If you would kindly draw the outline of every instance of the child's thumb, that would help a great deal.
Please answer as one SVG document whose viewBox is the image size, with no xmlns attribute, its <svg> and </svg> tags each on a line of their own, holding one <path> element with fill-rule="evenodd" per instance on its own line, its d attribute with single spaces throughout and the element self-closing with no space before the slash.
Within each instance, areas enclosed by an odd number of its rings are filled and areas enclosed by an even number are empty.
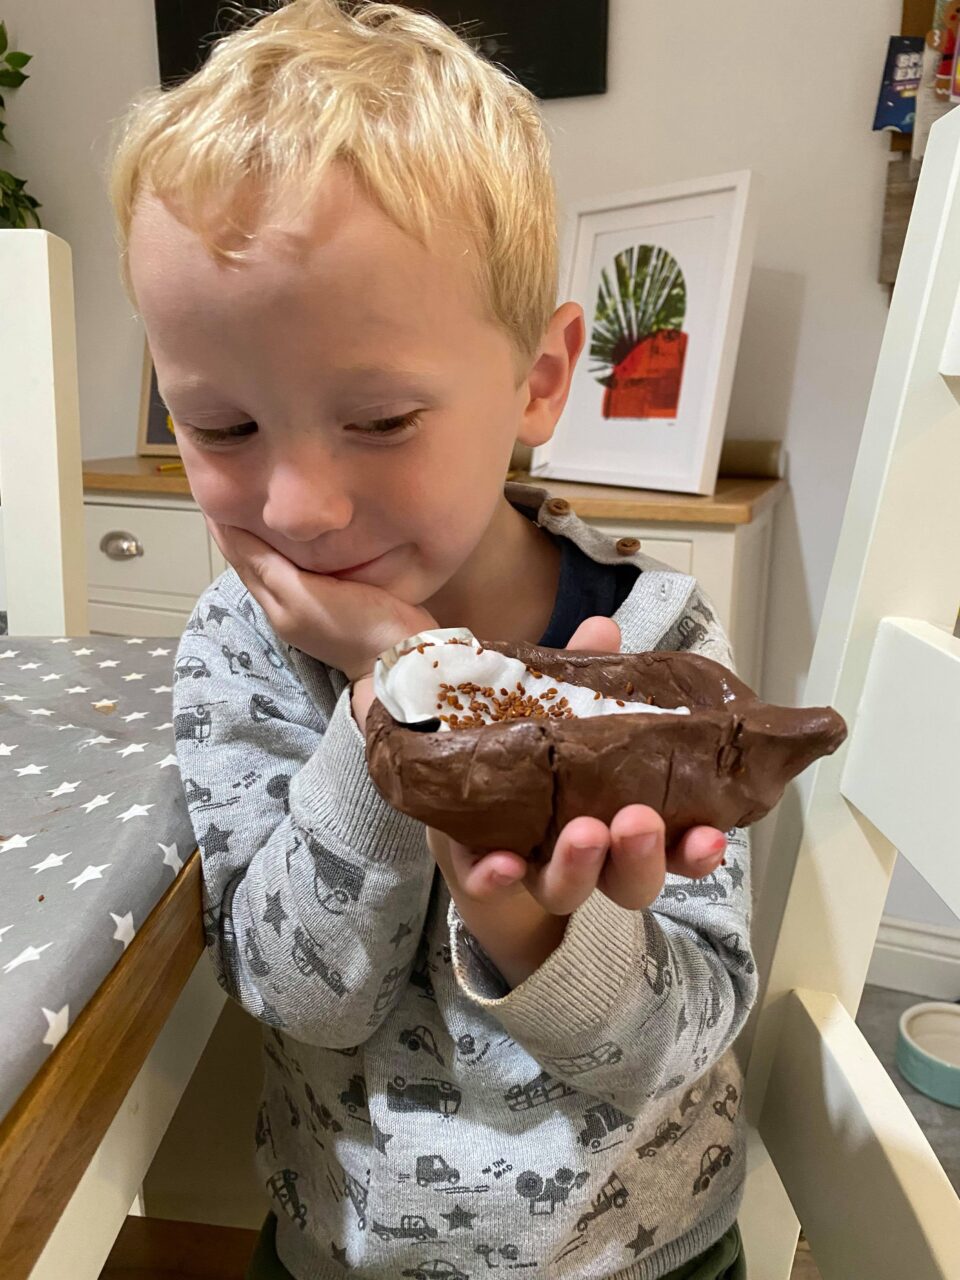
<svg viewBox="0 0 960 1280">
<path fill-rule="evenodd" d="M 621 648 L 621 634 L 618 624 L 612 619 L 599 614 L 586 619 L 579 625 L 568 643 L 567 648 L 576 650 L 619 653 Z"/>
</svg>

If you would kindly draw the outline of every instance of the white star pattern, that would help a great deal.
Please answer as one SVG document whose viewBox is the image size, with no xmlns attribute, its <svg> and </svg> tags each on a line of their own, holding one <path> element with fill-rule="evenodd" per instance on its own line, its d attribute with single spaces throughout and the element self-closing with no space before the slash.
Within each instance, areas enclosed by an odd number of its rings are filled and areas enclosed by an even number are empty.
<svg viewBox="0 0 960 1280">
<path fill-rule="evenodd" d="M 101 879 L 103 871 L 113 864 L 100 864 L 99 866 L 89 865 L 78 876 L 67 882 L 73 886 L 75 890 L 83 884 L 94 879 Z"/>
<path fill-rule="evenodd" d="M 3 969 L 4 973 L 10 973 L 16 968 L 25 963 L 38 960 L 43 951 L 54 944 L 48 943 L 38 948 L 32 945 L 23 950 L 19 955 L 5 965 Z"/>
<path fill-rule="evenodd" d="M 0 883 L 0 990 L 23 991 L 23 1046 L 40 1061 L 70 1039 L 76 1015 L 89 996 L 87 972 L 70 961 L 79 940 L 92 960 L 116 961 L 115 942 L 124 953 L 138 937 L 138 920 L 145 919 L 157 897 L 183 870 L 194 841 L 181 857 L 178 844 L 191 825 L 184 814 L 171 823 L 168 809 L 182 792 L 171 718 L 161 724 L 157 715 L 172 716 L 173 662 L 160 661 L 177 653 L 175 645 L 136 636 L 106 640 L 96 649 L 82 640 L 56 636 L 28 641 L 24 650 L 0 649 L 0 709 L 0 793 L 6 776 L 11 812 L 0 815 L 0 882 L 7 866 L 21 876 L 19 902 L 11 906 Z M 132 893 L 122 889 L 125 842 L 110 837 L 111 823 L 147 819 L 138 830 L 141 855 L 157 846 L 170 881 L 156 865 Z M 104 754 L 72 760 L 94 746 L 110 746 L 121 759 L 145 755 L 124 765 L 124 782 Z M 82 801 L 76 793 L 90 794 L 96 784 L 117 783 L 117 790 Z M 154 739 L 134 740 L 133 734 L 160 731 L 162 757 L 153 755 Z M 88 906 L 98 916 L 92 932 L 80 933 Z M 86 860 L 106 852 L 118 860 L 112 878 L 113 863 L 92 864 Z M 124 644 L 135 645 L 144 669 L 136 670 L 134 654 L 122 658 Z M 30 970 L 29 966 L 60 945 L 45 969 Z M 169 781 L 148 773 L 153 765 L 173 771 Z M 38 840 L 34 864 L 19 856 Z M 73 733 L 63 744 L 49 736 L 53 730 Z M 156 802 L 132 800 L 137 790 L 154 796 Z M 51 661 L 66 661 L 69 668 L 62 673 L 51 669 Z M 47 644 L 65 647 L 51 658 Z M 84 723 L 63 720 L 72 710 Z M 27 966 L 27 974 L 14 977 L 14 970 Z M 69 665 L 70 649 L 81 661 Z M 158 842 L 162 830 L 169 843 Z M 67 864 L 78 869 L 67 876 Z M 27 869 L 37 880 L 27 881 Z"/>
<path fill-rule="evenodd" d="M 59 867 L 71 855 L 72 851 L 62 855 L 50 854 L 41 862 L 37 864 L 33 864 L 30 869 L 37 873 L 55 867 Z"/>
<path fill-rule="evenodd" d="M 113 939 L 122 942 L 125 951 L 128 944 L 132 941 L 136 931 L 134 930 L 132 912 L 128 912 L 122 917 L 110 912 L 111 917 L 116 925 L 116 929 L 113 935 Z"/>
<path fill-rule="evenodd" d="M 24 836 L 20 834 L 16 834 L 4 840 L 0 838 L 0 852 L 5 852 L 19 848 L 25 848 L 30 840 L 36 838 L 36 833 L 28 836 Z"/>
<path fill-rule="evenodd" d="M 67 1003 L 56 1013 L 41 1006 L 41 1010 L 48 1022 L 48 1029 L 41 1042 L 55 1047 L 59 1044 L 68 1029 L 69 1013 L 69 1006 Z"/>
<path fill-rule="evenodd" d="M 163 864 L 171 867 L 176 875 L 182 869 L 183 863 L 178 854 L 178 845 L 174 843 L 168 846 L 158 842 L 158 847 L 164 851 Z"/>
<path fill-rule="evenodd" d="M 145 805 L 135 804 L 117 817 L 124 822 L 134 817 L 147 816 L 150 809 L 155 808 L 154 804 Z"/>
<path fill-rule="evenodd" d="M 48 790 L 47 794 L 54 798 L 61 795 L 74 792 L 80 784 L 80 779 L 77 782 L 71 783 L 65 781 L 59 785 L 56 789 Z"/>
<path fill-rule="evenodd" d="M 110 793 L 106 795 L 98 794 L 94 799 L 80 806 L 89 814 L 92 810 L 108 803 L 115 793 Z"/>
</svg>

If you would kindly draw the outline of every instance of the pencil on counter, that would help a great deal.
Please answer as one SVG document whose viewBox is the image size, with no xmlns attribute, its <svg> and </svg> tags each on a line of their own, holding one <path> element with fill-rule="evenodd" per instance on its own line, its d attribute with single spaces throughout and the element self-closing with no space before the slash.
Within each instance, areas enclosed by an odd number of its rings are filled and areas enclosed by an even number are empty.
<svg viewBox="0 0 960 1280">
<path fill-rule="evenodd" d="M 168 472 L 172 471 L 179 472 L 184 472 L 184 464 L 180 461 L 161 464 L 158 464 L 155 469 L 158 472 Z"/>
</svg>

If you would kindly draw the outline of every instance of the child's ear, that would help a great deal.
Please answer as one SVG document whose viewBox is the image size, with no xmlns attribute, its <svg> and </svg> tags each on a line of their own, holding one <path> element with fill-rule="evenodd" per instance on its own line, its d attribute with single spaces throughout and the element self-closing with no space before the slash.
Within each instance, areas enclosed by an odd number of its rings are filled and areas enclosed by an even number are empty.
<svg viewBox="0 0 960 1280">
<path fill-rule="evenodd" d="M 527 402 L 522 412 L 517 438 L 520 443 L 533 447 L 544 444 L 552 435 L 568 396 L 575 366 L 585 342 L 585 326 L 583 308 L 575 302 L 566 302 L 557 309 L 550 321 L 538 355 L 525 379 Z"/>
</svg>

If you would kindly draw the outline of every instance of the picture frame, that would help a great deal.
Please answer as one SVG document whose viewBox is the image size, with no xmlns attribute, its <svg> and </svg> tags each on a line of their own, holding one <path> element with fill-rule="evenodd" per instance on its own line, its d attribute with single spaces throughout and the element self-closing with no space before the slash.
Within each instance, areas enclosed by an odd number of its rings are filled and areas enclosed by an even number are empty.
<svg viewBox="0 0 960 1280">
<path fill-rule="evenodd" d="M 179 457 L 179 450 L 173 433 L 172 422 L 165 404 L 160 397 L 154 368 L 149 349 L 145 342 L 137 438 L 137 455 L 142 457 L 161 456 Z"/>
<path fill-rule="evenodd" d="M 541 100 L 607 93 L 608 0 L 526 0 L 521 4 L 508 0 L 398 0 L 404 7 L 434 16 L 461 34 L 482 56 L 505 69 Z M 177 84 L 203 66 L 216 39 L 248 23 L 243 10 L 225 0 L 154 0 L 161 84 L 164 88 Z"/>
<path fill-rule="evenodd" d="M 714 491 L 746 301 L 756 231 L 755 180 L 746 170 L 656 188 L 587 199 L 569 207 L 561 263 L 561 301 L 574 300 L 583 307 L 588 335 L 571 383 L 570 393 L 551 441 L 532 450 L 532 476 L 706 495 Z"/>
</svg>

